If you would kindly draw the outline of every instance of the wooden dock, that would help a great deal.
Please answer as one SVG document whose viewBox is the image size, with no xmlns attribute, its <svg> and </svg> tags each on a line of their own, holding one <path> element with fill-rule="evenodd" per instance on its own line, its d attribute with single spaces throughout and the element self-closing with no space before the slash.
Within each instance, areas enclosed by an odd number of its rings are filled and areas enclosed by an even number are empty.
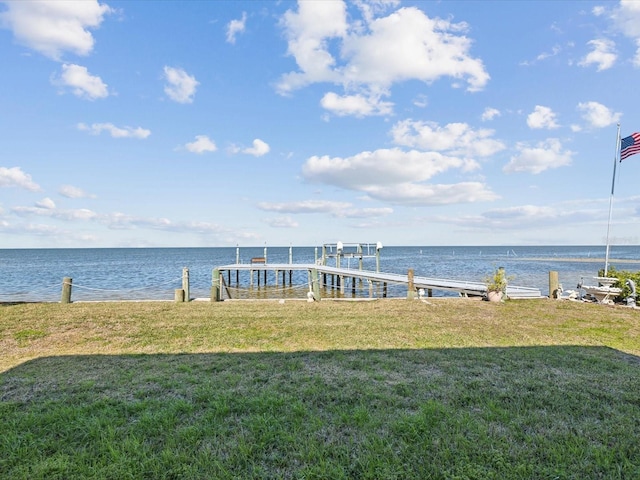
<svg viewBox="0 0 640 480">
<path fill-rule="evenodd" d="M 300 264 L 288 263 L 272 264 L 255 262 L 251 263 L 226 265 L 218 267 L 214 270 L 212 286 L 212 299 L 222 300 L 225 293 L 231 299 L 230 287 L 234 280 L 232 272 L 235 272 L 235 283 L 240 284 L 240 272 L 250 272 L 249 286 L 255 285 L 256 274 L 258 287 L 262 283 L 266 286 L 270 276 L 275 285 L 285 285 L 288 277 L 289 285 L 294 271 L 307 271 L 309 290 L 318 301 L 321 297 L 321 289 L 332 289 L 344 296 L 347 283 L 344 279 L 351 279 L 350 285 L 354 297 L 356 292 L 356 283 L 361 283 L 369 288 L 364 288 L 372 298 L 374 290 L 381 288 L 385 298 L 388 284 L 405 286 L 407 290 L 407 297 L 430 296 L 432 290 L 456 292 L 461 296 L 484 296 L 487 289 L 485 283 L 415 276 L 410 269 L 407 274 L 397 274 L 315 264 Z M 538 288 L 523 287 L 508 285 L 506 294 L 509 298 L 516 299 L 541 298 L 542 294 Z"/>
</svg>

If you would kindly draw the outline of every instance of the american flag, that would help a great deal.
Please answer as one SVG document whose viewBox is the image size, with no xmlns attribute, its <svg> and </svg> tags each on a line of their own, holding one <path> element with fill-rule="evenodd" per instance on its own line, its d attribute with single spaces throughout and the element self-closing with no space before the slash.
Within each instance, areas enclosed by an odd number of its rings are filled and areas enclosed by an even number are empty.
<svg viewBox="0 0 640 480">
<path fill-rule="evenodd" d="M 621 141 L 620 162 L 628 157 L 640 152 L 640 133 L 636 132 L 629 136 L 622 139 Z"/>
</svg>

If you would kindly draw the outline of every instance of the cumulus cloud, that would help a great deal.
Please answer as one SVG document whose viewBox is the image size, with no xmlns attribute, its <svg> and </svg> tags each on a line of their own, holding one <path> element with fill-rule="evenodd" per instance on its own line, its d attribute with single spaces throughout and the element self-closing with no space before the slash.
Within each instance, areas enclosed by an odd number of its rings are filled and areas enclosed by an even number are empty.
<svg viewBox="0 0 640 480">
<path fill-rule="evenodd" d="M 434 176 L 451 169 L 468 169 L 474 167 L 476 163 L 451 156 L 447 156 L 435 151 L 425 152 L 416 150 L 406 151 L 399 148 L 363 152 L 347 158 L 323 156 L 314 156 L 308 159 L 303 166 L 302 176 L 309 182 L 322 183 L 365 193 L 371 198 L 388 202 L 421 205 L 427 205 L 490 200 L 497 198 L 484 184 L 471 182 L 454 185 L 431 185 L 424 183 Z"/>
<path fill-rule="evenodd" d="M 151 131 L 140 127 L 135 128 L 126 126 L 124 127 L 117 127 L 111 123 L 95 123 L 89 126 L 83 123 L 78 123 L 77 128 L 82 131 L 87 131 L 94 135 L 98 135 L 104 131 L 108 132 L 113 138 L 130 138 L 145 139 L 151 135 Z"/>
<path fill-rule="evenodd" d="M 195 141 L 190 143 L 186 143 L 185 147 L 188 151 L 193 153 L 200 154 L 207 152 L 213 152 L 217 150 L 217 146 L 208 136 L 204 135 L 197 135 Z"/>
<path fill-rule="evenodd" d="M 91 75 L 86 67 L 73 64 L 63 64 L 61 73 L 59 77 L 53 77 L 51 81 L 54 85 L 64 89 L 69 88 L 73 94 L 80 98 L 94 100 L 107 97 L 109 95 L 108 86 L 103 82 L 99 76 Z"/>
<path fill-rule="evenodd" d="M 262 156 L 266 154 L 270 151 L 270 146 L 265 142 L 259 139 L 254 139 L 253 142 L 252 147 L 249 147 L 242 150 L 243 153 L 251 155 L 258 157 Z"/>
<path fill-rule="evenodd" d="M 106 15 L 112 12 L 110 7 L 95 0 L 70 1 L 31 0 L 4 2 L 6 11 L 0 13 L 0 24 L 10 29 L 19 43 L 39 52 L 52 59 L 59 60 L 64 52 L 69 52 L 79 55 L 87 55 L 93 50 L 94 40 L 90 30 L 99 27 Z"/>
<path fill-rule="evenodd" d="M 30 175 L 22 171 L 20 167 L 14 167 L 10 168 L 4 167 L 0 167 L 0 187 L 16 187 L 25 189 L 31 191 L 37 191 L 41 190 L 40 186 L 32 180 Z"/>
<path fill-rule="evenodd" d="M 47 209 L 55 209 L 56 205 L 54 201 L 50 198 L 49 197 L 45 197 L 45 198 L 38 202 L 36 204 L 37 207 Z"/>
<path fill-rule="evenodd" d="M 619 122 L 622 115 L 623 114 L 614 112 L 605 106 L 595 101 L 588 101 L 590 102 L 579 103 L 577 109 L 583 113 L 582 118 L 588 123 L 590 127 L 599 128 L 603 128 Z"/>
<path fill-rule="evenodd" d="M 481 120 L 484 121 L 489 121 L 501 115 L 501 112 L 497 109 L 489 107 L 486 107 L 484 111 L 481 116 Z"/>
<path fill-rule="evenodd" d="M 461 159 L 454 157 L 448 157 L 437 152 L 405 151 L 398 148 L 362 152 L 351 157 L 345 157 L 313 156 L 306 161 L 303 167 L 303 175 L 305 179 L 314 182 L 325 183 L 351 189 L 365 190 L 374 185 L 383 184 L 395 184 L 412 181 L 423 181 L 452 168 L 459 168 L 465 164 Z"/>
<path fill-rule="evenodd" d="M 456 87 L 465 82 L 468 90 L 475 91 L 483 89 L 489 78 L 482 61 L 469 55 L 472 43 L 464 34 L 467 29 L 466 24 L 431 18 L 416 7 L 401 8 L 386 16 L 377 16 L 396 2 L 358 2 L 364 19 L 348 17 L 345 3 L 341 1 L 326 2 L 299 2 L 297 11 L 287 10 L 281 21 L 288 41 L 288 52 L 296 61 L 299 70 L 284 74 L 277 85 L 278 93 L 285 94 L 314 83 L 325 82 L 343 86 L 345 90 L 344 94 L 331 93 L 324 96 L 322 105 L 340 115 L 352 114 L 358 116 L 387 114 L 393 104 L 379 101 L 381 97 L 389 96 L 393 83 L 415 80 L 431 83 L 443 77 L 452 78 Z"/>
<path fill-rule="evenodd" d="M 554 129 L 560 127 L 556 122 L 556 115 L 551 108 L 543 106 L 536 105 L 534 111 L 528 115 L 527 120 L 527 124 L 530 128 L 535 129 Z"/>
<path fill-rule="evenodd" d="M 351 116 L 362 117 L 374 115 L 388 115 L 392 113 L 393 107 L 393 103 L 381 100 L 380 96 L 371 95 L 365 96 L 361 94 L 341 96 L 333 92 L 327 92 L 321 100 L 321 106 L 327 110 L 339 116 Z"/>
<path fill-rule="evenodd" d="M 60 187 L 58 193 L 67 198 L 95 198 L 95 195 L 87 193 L 82 189 L 74 186 L 68 185 L 64 185 Z"/>
<path fill-rule="evenodd" d="M 535 146 L 531 146 L 523 142 L 517 144 L 516 147 L 518 154 L 511 157 L 510 161 L 502 170 L 507 173 L 525 172 L 534 174 L 538 174 L 546 170 L 571 165 L 574 152 L 564 149 L 559 139 L 554 138 L 550 138 L 542 142 L 540 142 Z"/>
<path fill-rule="evenodd" d="M 588 42 L 588 44 L 592 49 L 578 64 L 586 67 L 592 65 L 597 65 L 597 71 L 602 71 L 611 68 L 617 59 L 617 55 L 615 52 L 615 44 L 612 40 L 606 39 L 595 39 Z"/>
<path fill-rule="evenodd" d="M 501 142 L 492 138 L 495 132 L 489 129 L 483 129 L 475 130 L 465 123 L 450 123 L 443 127 L 434 122 L 416 121 L 409 119 L 395 123 L 391 131 L 394 143 L 404 146 L 448 153 L 452 155 L 470 157 L 486 157 L 494 154 L 504 149 L 505 145 Z M 476 167 L 476 164 L 469 164 L 469 167 Z"/>
<path fill-rule="evenodd" d="M 611 18 L 618 29 L 626 36 L 634 41 L 636 46 L 636 53 L 633 62 L 634 66 L 640 67 L 640 3 L 634 0 L 621 0 L 618 6 L 614 8 L 611 13 Z"/>
<path fill-rule="evenodd" d="M 226 40 L 228 43 L 235 44 L 236 39 L 236 35 L 245 31 L 246 22 L 247 16 L 246 12 L 243 12 L 241 19 L 237 20 L 231 20 L 227 26 L 227 33 Z"/>
<path fill-rule="evenodd" d="M 164 68 L 164 76 L 166 83 L 164 91 L 169 98 L 179 103 L 192 103 L 199 83 L 195 78 L 187 73 L 183 69 L 166 66 Z"/>
</svg>

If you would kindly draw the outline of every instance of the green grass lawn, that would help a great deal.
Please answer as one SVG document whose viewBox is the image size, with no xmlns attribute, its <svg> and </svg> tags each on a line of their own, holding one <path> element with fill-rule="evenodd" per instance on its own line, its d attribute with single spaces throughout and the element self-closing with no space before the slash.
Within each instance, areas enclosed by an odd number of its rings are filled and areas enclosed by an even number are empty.
<svg viewBox="0 0 640 480">
<path fill-rule="evenodd" d="M 640 310 L 551 300 L 511 301 L 500 304 L 460 299 L 433 299 L 429 302 L 397 300 L 366 302 L 236 302 L 179 304 L 158 302 L 0 305 L 0 479 L 124 479 L 339 478 L 562 479 L 640 479 Z"/>
</svg>

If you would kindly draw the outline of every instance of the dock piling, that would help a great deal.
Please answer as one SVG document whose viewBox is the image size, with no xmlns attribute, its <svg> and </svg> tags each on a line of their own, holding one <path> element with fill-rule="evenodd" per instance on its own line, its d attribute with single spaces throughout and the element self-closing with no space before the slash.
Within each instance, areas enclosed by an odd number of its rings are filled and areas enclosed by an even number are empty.
<svg viewBox="0 0 640 480">
<path fill-rule="evenodd" d="M 177 303 L 181 303 L 185 301 L 185 290 L 181 288 L 179 289 L 175 289 L 174 294 L 174 301 Z"/>
<path fill-rule="evenodd" d="M 62 286 L 61 303 L 66 304 L 71 303 L 72 285 L 72 278 L 68 277 L 63 278 Z"/>
<path fill-rule="evenodd" d="M 559 298 L 559 286 L 558 271 L 549 271 L 549 298 L 555 299 Z"/>
<path fill-rule="evenodd" d="M 414 270 L 409 268 L 408 272 L 407 299 L 411 300 L 415 299 L 415 294 L 416 294 L 414 282 Z"/>
<path fill-rule="evenodd" d="M 211 298 L 211 302 L 217 302 L 221 301 L 221 277 L 219 269 L 213 269 L 212 275 Z"/>
<path fill-rule="evenodd" d="M 190 288 L 189 273 L 189 269 L 186 267 L 183 268 L 182 277 L 182 288 L 184 291 L 184 301 L 189 302 L 190 300 Z"/>
</svg>

